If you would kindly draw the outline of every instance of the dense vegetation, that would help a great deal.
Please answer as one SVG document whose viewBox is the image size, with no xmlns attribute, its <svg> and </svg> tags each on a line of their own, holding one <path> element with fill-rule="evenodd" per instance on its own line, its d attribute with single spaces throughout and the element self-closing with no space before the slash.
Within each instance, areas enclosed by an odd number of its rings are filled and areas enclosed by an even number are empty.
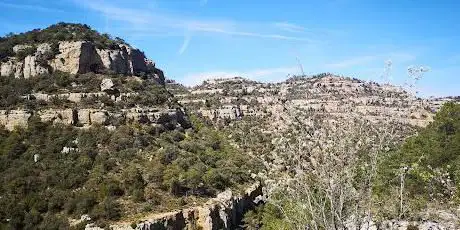
<svg viewBox="0 0 460 230">
<path fill-rule="evenodd" d="M 379 183 L 375 190 L 381 202 L 385 201 L 387 210 L 380 210 L 380 213 L 389 216 L 399 212 L 400 207 L 396 205 L 392 207 L 389 203 L 398 204 L 400 197 L 394 194 L 399 194 L 399 190 L 401 185 L 401 176 L 403 177 L 404 183 L 403 193 L 404 205 L 401 215 L 414 219 L 417 212 L 429 208 L 440 209 L 435 205 L 442 205 L 447 208 L 451 205 L 458 204 L 460 196 L 460 122 L 460 105 L 451 102 L 444 105 L 437 113 L 432 123 L 424 129 L 420 131 L 418 135 L 408 138 L 404 144 L 398 150 L 391 153 L 387 158 L 383 160 L 380 166 L 379 179 Z M 394 202 L 387 202 L 390 200 Z"/>
<path fill-rule="evenodd" d="M 93 127 L 89 129 L 79 129 L 67 126 L 51 125 L 32 118 L 27 129 L 18 129 L 10 132 L 0 129 L 0 224 L 0 229 L 60 229 L 69 227 L 68 217 L 79 219 L 82 214 L 89 214 L 100 226 L 104 226 L 107 220 L 117 220 L 131 214 L 153 211 L 161 211 L 181 207 L 202 198 L 214 195 L 225 188 L 239 185 L 250 181 L 250 171 L 254 172 L 258 167 L 249 157 L 241 153 L 231 146 L 222 135 L 211 127 L 194 119 L 194 129 L 165 131 L 158 127 L 135 125 L 131 126 L 123 125 L 112 132 L 103 127 Z"/>
<path fill-rule="evenodd" d="M 23 108 L 27 109 L 50 108 L 77 107 L 77 104 L 62 98 L 57 97 L 52 100 L 44 101 L 39 98 L 25 97 L 26 95 L 36 93 L 42 93 L 54 95 L 70 93 L 93 93 L 100 92 L 100 86 L 102 79 L 111 78 L 114 84 L 116 89 L 106 95 L 98 96 L 89 96 L 83 99 L 78 105 L 79 108 L 91 107 L 92 108 L 98 107 L 103 103 L 106 109 L 116 109 L 131 108 L 137 105 L 142 106 L 153 106 L 168 105 L 172 108 L 175 104 L 174 99 L 166 89 L 162 86 L 153 81 L 135 79 L 131 77 L 116 75 L 103 75 L 91 73 L 73 75 L 66 73 L 57 71 L 50 74 L 43 74 L 32 78 L 24 79 L 13 78 L 13 76 L 0 78 L 0 108 L 5 109 Z M 116 102 L 110 99 L 110 95 L 119 96 L 121 92 L 126 93 L 138 93 L 129 97 L 123 97 L 123 99 Z"/>
<path fill-rule="evenodd" d="M 425 218 L 428 213 L 432 220 L 437 220 L 438 216 L 432 215 L 437 211 L 442 210 L 447 211 L 451 208 L 455 209 L 459 206 L 460 190 L 459 182 L 460 178 L 460 105 L 455 103 L 447 103 L 437 113 L 432 123 L 425 128 L 421 129 L 418 134 L 408 138 L 403 144 L 390 151 L 380 155 L 376 177 L 370 185 L 372 189 L 371 211 L 374 221 L 397 219 L 419 220 Z M 290 197 L 282 193 L 276 193 L 274 199 L 281 203 L 270 202 L 246 214 L 244 220 L 246 229 L 297 229 L 295 218 L 303 218 L 307 224 L 313 218 L 306 212 L 301 211 L 304 207 L 296 206 L 297 202 L 306 206 L 306 200 L 294 200 L 299 197 Z M 313 192 L 313 196 L 308 197 L 308 199 L 324 199 L 324 194 L 319 190 Z M 353 183 L 359 184 L 366 179 L 365 175 L 354 178 Z M 343 206 L 344 209 L 352 212 L 354 207 Z M 363 167 L 358 161 L 356 167 L 359 168 Z M 326 212 L 332 207 L 326 206 Z M 400 194 L 402 190 L 402 203 Z M 286 213 L 292 214 L 286 217 Z"/>
<path fill-rule="evenodd" d="M 118 37 L 113 39 L 107 34 L 102 34 L 92 29 L 88 25 L 82 24 L 62 23 L 62 22 L 43 29 L 35 29 L 26 33 L 14 34 L 10 33 L 4 37 L 0 37 L 0 61 L 7 61 L 7 57 L 17 56 L 17 55 L 26 57 L 28 53 L 35 52 L 34 46 L 43 43 L 48 43 L 55 47 L 59 41 L 89 41 L 94 43 L 99 48 L 119 49 L 118 44 L 125 44 L 125 41 Z M 13 51 L 13 47 L 20 44 L 23 45 L 31 45 L 32 48 L 26 49 L 16 55 Z"/>
</svg>

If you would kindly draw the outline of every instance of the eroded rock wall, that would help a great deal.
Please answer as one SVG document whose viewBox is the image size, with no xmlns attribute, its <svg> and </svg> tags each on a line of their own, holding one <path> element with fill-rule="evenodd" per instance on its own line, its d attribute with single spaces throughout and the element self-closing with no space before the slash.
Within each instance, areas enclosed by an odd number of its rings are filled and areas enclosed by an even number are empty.
<svg viewBox="0 0 460 230">
<path fill-rule="evenodd" d="M 44 122 L 51 122 L 54 124 L 61 124 L 72 125 L 82 127 L 87 127 L 93 125 L 119 125 L 114 122 L 123 123 L 134 123 L 134 122 L 146 124 L 164 125 L 167 128 L 174 128 L 178 127 L 189 128 L 191 124 L 187 117 L 182 110 L 178 109 L 148 108 L 137 108 L 133 109 L 127 109 L 113 112 L 102 109 L 47 109 L 35 111 L 34 112 L 25 110 L 0 110 L 0 124 L 9 130 L 13 130 L 17 126 L 22 127 L 26 127 L 30 118 L 35 114 L 37 116 Z"/>
<path fill-rule="evenodd" d="M 244 213 L 256 206 L 255 201 L 257 197 L 262 196 L 262 185 L 257 182 L 249 187 L 243 195 L 234 195 L 231 190 L 220 193 L 216 198 L 212 198 L 208 202 L 201 206 L 172 212 L 155 214 L 149 217 L 144 220 L 140 220 L 136 228 L 139 230 L 155 230 L 159 229 L 176 230 L 186 229 L 190 230 L 199 229 L 207 230 L 228 229 L 235 229 L 240 226 Z M 128 230 L 132 229 L 131 224 L 125 223 L 111 225 L 110 228 L 116 230 Z M 88 224 L 85 230 L 101 230 L 101 228 L 96 227 L 92 224 Z"/>
<path fill-rule="evenodd" d="M 9 76 L 13 75 L 17 78 L 23 77 L 27 78 L 54 71 L 60 71 L 75 74 L 79 73 L 82 74 L 90 72 L 107 72 L 126 75 L 139 75 L 143 73 L 151 73 L 158 82 L 164 83 L 164 77 L 162 71 L 156 68 L 154 62 L 146 58 L 143 52 L 124 44 L 120 44 L 117 48 L 111 49 L 98 49 L 94 43 L 85 41 L 73 41 L 71 42 L 66 41 L 58 43 L 59 52 L 53 58 L 49 58 L 49 53 L 53 52 L 50 44 L 44 43 L 38 45 L 34 54 L 26 56 L 24 60 L 18 60 L 14 57 L 10 57 L 8 61 L 0 64 L 0 76 Z M 18 45 L 13 48 L 14 52 L 19 52 L 24 49 L 29 47 L 22 45 Z"/>
</svg>

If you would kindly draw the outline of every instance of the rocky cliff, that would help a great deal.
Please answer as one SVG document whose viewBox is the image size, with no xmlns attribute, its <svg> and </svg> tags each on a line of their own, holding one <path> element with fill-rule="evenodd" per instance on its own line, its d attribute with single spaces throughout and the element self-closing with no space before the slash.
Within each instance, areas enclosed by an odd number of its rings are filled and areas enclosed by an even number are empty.
<svg viewBox="0 0 460 230">
<path fill-rule="evenodd" d="M 110 111 L 102 109 L 48 109 L 32 111 L 28 110 L 0 110 L 0 125 L 4 125 L 7 130 L 12 130 L 18 126 L 23 127 L 27 126 L 28 121 L 33 115 L 38 116 L 43 122 L 50 122 L 54 124 L 62 124 L 83 127 L 87 127 L 93 125 L 116 126 L 120 124 L 139 123 L 154 125 L 166 125 L 170 127 L 177 127 L 190 128 L 190 123 L 182 109 L 140 108 L 133 108 L 131 109 L 124 109 L 117 111 Z"/>
<path fill-rule="evenodd" d="M 131 46 L 119 38 L 113 39 L 108 35 L 100 34 L 85 25 L 61 23 L 42 30 L 37 30 L 0 39 L 0 78 L 9 79 L 16 78 L 15 84 L 10 80 L 5 80 L 4 92 L 13 92 L 4 95 L 4 100 L 0 107 L 0 124 L 11 130 L 18 126 L 24 127 L 32 116 L 36 116 L 46 121 L 84 127 L 96 124 L 103 125 L 113 125 L 121 123 L 140 122 L 146 124 L 156 124 L 169 121 L 169 125 L 190 127 L 183 109 L 172 101 L 173 96 L 164 89 L 165 77 L 163 71 L 157 68 L 152 60 L 148 59 L 142 51 Z M 159 88 L 150 93 L 146 92 L 153 87 Z M 144 98 L 144 104 L 138 104 L 139 98 Z M 28 87 L 28 85 L 42 85 L 38 87 Z M 62 85 L 62 81 L 66 82 L 67 86 Z M 10 100 L 6 97 L 15 98 Z M 125 101 L 130 98 L 130 102 Z"/>
<path fill-rule="evenodd" d="M 162 83 L 164 82 L 164 77 L 163 72 L 159 69 L 155 68 L 155 63 L 145 57 L 144 53 L 137 49 L 125 44 L 120 44 L 110 49 L 99 49 L 93 42 L 81 41 L 62 41 L 57 44 L 57 50 L 53 50 L 52 44 L 46 43 L 40 44 L 35 47 L 31 45 L 16 45 L 13 49 L 16 54 L 26 49 L 33 49 L 32 54 L 28 55 L 22 60 L 15 57 L 10 57 L 7 62 L 1 63 L 1 76 L 8 76 L 13 75 L 17 78 L 23 77 L 28 78 L 42 74 L 57 71 L 65 72 L 73 74 L 81 74 L 90 72 L 103 73 L 110 73 L 128 75 L 139 75 L 145 73 L 152 73 L 155 79 Z"/>
<path fill-rule="evenodd" d="M 425 126 L 430 122 L 434 111 L 430 109 L 432 102 L 414 97 L 401 88 L 392 85 L 382 84 L 328 74 L 323 74 L 318 76 L 291 79 L 283 82 L 271 84 L 252 81 L 238 77 L 229 79 L 219 79 L 205 82 L 201 85 L 192 88 L 187 92 L 176 96 L 180 98 L 179 102 L 194 109 L 195 112 L 216 121 L 225 119 L 232 120 L 240 119 L 244 117 L 257 117 L 267 121 L 269 125 L 266 129 L 280 128 L 286 126 L 286 120 L 290 117 L 289 112 L 295 109 L 300 109 L 317 114 L 340 117 L 349 117 L 354 114 L 376 122 L 386 119 L 387 115 L 393 120 L 399 123 L 417 126 Z"/>
<path fill-rule="evenodd" d="M 244 195 L 236 195 L 230 190 L 255 181 L 251 174 L 258 172 L 260 166 L 230 143 L 219 131 L 197 119 L 197 127 L 193 128 L 185 109 L 165 87 L 165 78 L 163 72 L 139 50 L 132 47 L 121 39 L 98 33 L 86 25 L 59 23 L 48 28 L 0 38 L 0 124 L 2 152 L 9 152 L 9 147 L 15 148 L 14 155 L 7 159 L 2 156 L 1 181 L 10 186 L 0 188 L 0 228 L 22 229 L 27 228 L 24 217 L 32 209 L 36 218 L 33 225 L 42 229 L 50 229 L 55 222 L 63 229 L 69 229 L 75 215 L 83 215 L 84 221 L 95 222 L 86 229 L 115 225 L 113 229 L 131 229 L 133 223 L 119 222 L 128 219 L 133 220 L 139 229 L 167 229 L 200 228 L 209 229 L 234 228 L 239 225 L 246 210 L 254 206 L 253 201 L 261 192 L 260 184 L 250 188 Z M 34 182 L 26 193 L 15 195 L 25 177 Z M 47 207 L 53 200 L 59 200 L 56 208 L 35 210 L 39 202 Z M 33 199 L 29 211 L 16 204 Z M 25 135 L 6 143 L 7 136 L 16 136 L 17 132 Z M 6 212 L 12 205 L 22 211 Z M 81 221 L 77 228 L 85 227 Z M 167 213 L 154 213 L 175 210 Z M 19 132 L 13 130 L 20 126 Z M 206 201 L 217 194 L 216 198 Z"/>
<path fill-rule="evenodd" d="M 219 194 L 201 206 L 165 213 L 161 213 L 146 217 L 144 220 L 139 220 L 135 229 L 144 230 L 154 230 L 158 229 L 177 230 L 187 229 L 191 230 L 196 229 L 210 230 L 225 229 L 237 229 L 241 224 L 244 213 L 254 208 L 259 201 L 262 195 L 262 187 L 260 183 L 255 183 L 246 189 L 242 195 L 233 194 L 231 190 L 227 190 Z M 133 229 L 132 225 L 128 223 L 111 224 L 110 228 L 116 230 L 128 230 Z M 85 229 L 88 230 L 103 230 L 89 223 Z"/>
</svg>

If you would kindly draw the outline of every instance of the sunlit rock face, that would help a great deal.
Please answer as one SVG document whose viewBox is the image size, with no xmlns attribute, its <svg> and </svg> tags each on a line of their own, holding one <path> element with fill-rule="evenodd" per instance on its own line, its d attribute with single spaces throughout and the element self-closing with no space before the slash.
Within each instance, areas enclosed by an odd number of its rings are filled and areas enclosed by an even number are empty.
<svg viewBox="0 0 460 230">
<path fill-rule="evenodd" d="M 164 83 L 164 77 L 162 71 L 154 67 L 155 63 L 151 60 L 147 59 L 143 52 L 123 43 L 109 49 L 98 49 L 94 43 L 85 41 L 64 41 L 58 43 L 58 52 L 49 55 L 53 51 L 50 44 L 46 43 L 37 45 L 35 53 L 27 56 L 22 60 L 18 60 L 14 57 L 10 57 L 8 61 L 1 63 L 0 70 L 0 76 L 9 76 L 13 75 L 17 78 L 23 77 L 28 78 L 53 71 L 59 71 L 74 74 L 82 74 L 90 72 L 129 75 L 139 75 L 149 73 L 160 83 Z M 16 53 L 33 47 L 27 45 L 16 45 L 13 49 Z"/>
</svg>

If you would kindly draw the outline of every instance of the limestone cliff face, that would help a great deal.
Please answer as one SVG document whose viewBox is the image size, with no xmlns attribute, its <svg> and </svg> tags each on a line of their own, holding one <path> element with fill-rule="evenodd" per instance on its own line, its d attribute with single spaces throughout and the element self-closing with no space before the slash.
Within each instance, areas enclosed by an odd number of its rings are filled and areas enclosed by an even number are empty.
<svg viewBox="0 0 460 230">
<path fill-rule="evenodd" d="M 10 111 L 0 110 L 0 125 L 6 126 L 4 127 L 9 130 L 13 130 L 16 126 L 22 127 L 27 126 L 27 123 L 29 119 L 32 115 L 29 111 L 20 110 L 16 110 Z"/>
<path fill-rule="evenodd" d="M 73 74 L 91 72 L 91 70 L 96 71 L 100 64 L 100 59 L 97 55 L 94 45 L 88 42 L 82 41 L 76 42 L 63 42 L 59 43 L 59 53 L 54 59 L 50 61 L 52 69 L 58 71 L 67 72 Z"/>
<path fill-rule="evenodd" d="M 0 76 L 9 76 L 13 75 L 17 78 L 24 76 L 23 75 L 24 67 L 24 63 L 22 62 L 16 62 L 12 60 L 10 60 L 4 63 L 0 63 L 1 67 L 0 65 L 1 72 L 0 70 Z"/>
<path fill-rule="evenodd" d="M 24 110 L 0 110 L 0 125 L 4 125 L 7 130 L 12 130 L 17 126 L 22 127 L 26 127 L 29 119 L 34 115 L 38 116 L 42 121 L 47 122 L 57 123 L 84 127 L 88 127 L 92 125 L 115 125 L 113 119 L 114 118 L 120 122 L 129 123 L 136 122 L 146 124 L 166 125 L 168 126 L 188 128 L 190 127 L 190 122 L 182 110 L 178 109 L 141 108 L 122 110 L 116 112 L 112 112 L 102 109 L 49 109 L 34 111 L 35 112 Z"/>
<path fill-rule="evenodd" d="M 60 71 L 75 74 L 79 73 L 81 74 L 91 72 L 108 72 L 126 75 L 138 75 L 142 73 L 152 73 L 155 79 L 164 84 L 164 77 L 161 70 L 155 68 L 154 62 L 146 58 L 143 52 L 122 43 L 113 49 L 98 49 L 94 43 L 85 41 L 77 41 L 69 42 L 65 41 L 59 42 L 58 46 L 59 52 L 52 58 L 47 57 L 52 50 L 51 45 L 46 43 L 38 45 L 36 51 L 33 55 L 26 56 L 24 60 L 16 60 L 13 56 L 6 62 L 0 64 L 0 76 L 8 76 L 13 75 L 17 78 L 23 77 L 28 78 L 52 71 Z M 16 45 L 13 50 L 18 52 L 26 48 L 31 48 L 24 45 Z"/>
<path fill-rule="evenodd" d="M 221 193 L 215 198 L 211 199 L 202 206 L 196 207 L 165 213 L 155 214 L 140 221 L 136 228 L 139 230 L 147 230 L 166 229 L 170 230 L 193 229 L 214 230 L 221 229 L 237 229 L 241 223 L 244 213 L 250 209 L 254 208 L 257 197 L 262 196 L 262 187 L 260 183 L 256 183 L 246 189 L 245 194 L 239 195 L 234 195 L 230 189 Z M 111 224 L 110 228 L 116 230 L 127 230 L 132 229 L 130 223 Z M 86 226 L 86 230 L 100 230 L 102 229 L 90 224 Z"/>
<path fill-rule="evenodd" d="M 188 93 L 177 95 L 180 103 L 191 108 L 197 113 L 216 121 L 228 119 L 237 120 L 243 117 L 256 117 L 268 121 L 267 131 L 285 127 L 286 121 L 292 119 L 291 112 L 300 109 L 314 113 L 342 119 L 349 118 L 354 115 L 376 122 L 382 121 L 387 122 L 389 117 L 394 122 L 416 126 L 425 126 L 431 122 L 433 113 L 427 109 L 431 102 L 414 97 L 399 87 L 389 85 L 385 85 L 327 74 L 326 75 L 307 78 L 293 79 L 277 83 L 265 83 L 250 81 L 239 77 L 227 79 L 215 79 L 190 89 Z"/>
<path fill-rule="evenodd" d="M 28 78 L 34 76 L 40 75 L 41 74 L 48 73 L 49 71 L 47 68 L 42 66 L 38 64 L 38 56 L 33 56 L 29 55 L 31 56 L 27 56 L 24 61 L 23 72 L 24 78 Z"/>
</svg>

